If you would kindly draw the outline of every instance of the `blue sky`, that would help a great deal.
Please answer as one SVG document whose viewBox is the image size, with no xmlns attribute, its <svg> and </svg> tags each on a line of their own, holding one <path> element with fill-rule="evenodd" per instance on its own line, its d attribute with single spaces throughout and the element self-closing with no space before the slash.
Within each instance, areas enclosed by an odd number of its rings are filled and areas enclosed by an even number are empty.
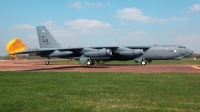
<svg viewBox="0 0 200 112">
<path fill-rule="evenodd" d="M 63 47 L 73 46 L 76 47 L 85 46 L 83 47 L 92 46 L 113 46 L 154 45 L 154 44 L 161 45 L 183 45 L 193 50 L 197 53 L 200 53 L 199 45 L 200 41 L 200 0 L 125 0 L 74 0 L 10 0 L 0 0 L 0 56 L 8 54 L 5 49 L 8 42 L 15 37 L 22 39 L 27 46 L 31 48 L 39 48 L 37 37 L 36 26 L 46 26 L 52 34 Z"/>
</svg>

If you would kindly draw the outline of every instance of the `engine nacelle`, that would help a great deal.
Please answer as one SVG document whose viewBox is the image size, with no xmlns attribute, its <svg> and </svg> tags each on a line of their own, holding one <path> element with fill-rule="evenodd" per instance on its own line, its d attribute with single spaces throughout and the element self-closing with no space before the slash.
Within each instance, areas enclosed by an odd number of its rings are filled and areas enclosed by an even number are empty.
<svg viewBox="0 0 200 112">
<path fill-rule="evenodd" d="M 112 56 L 112 50 L 110 49 L 96 49 L 98 50 L 89 51 L 84 53 L 83 55 L 86 57 L 108 57 Z"/>
<path fill-rule="evenodd" d="M 59 52 L 61 51 L 54 51 L 54 52 L 48 55 L 48 57 L 61 57 L 68 56 L 74 53 L 70 51 Z"/>
<path fill-rule="evenodd" d="M 119 53 L 120 56 L 128 57 L 139 56 L 144 54 L 144 53 L 143 49 L 135 49 L 131 50 L 127 50 L 121 51 Z"/>
</svg>

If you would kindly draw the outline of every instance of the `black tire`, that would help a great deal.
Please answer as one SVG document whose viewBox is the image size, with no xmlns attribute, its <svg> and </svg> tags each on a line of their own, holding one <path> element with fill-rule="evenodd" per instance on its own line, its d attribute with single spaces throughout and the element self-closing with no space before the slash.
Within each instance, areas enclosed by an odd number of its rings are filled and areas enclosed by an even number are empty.
<svg viewBox="0 0 200 112">
<path fill-rule="evenodd" d="M 142 60 L 144 61 L 141 61 L 141 65 L 145 66 L 147 64 L 146 60 Z"/>
<path fill-rule="evenodd" d="M 93 60 L 91 60 L 93 66 L 95 63 L 95 61 Z"/>
<path fill-rule="evenodd" d="M 48 65 L 49 65 L 50 62 L 49 61 L 45 61 L 45 64 Z"/>
<path fill-rule="evenodd" d="M 89 59 L 87 62 L 87 65 L 91 65 L 91 61 Z"/>
<path fill-rule="evenodd" d="M 87 63 L 87 65 L 94 65 L 96 63 L 92 60 L 88 60 Z"/>
</svg>

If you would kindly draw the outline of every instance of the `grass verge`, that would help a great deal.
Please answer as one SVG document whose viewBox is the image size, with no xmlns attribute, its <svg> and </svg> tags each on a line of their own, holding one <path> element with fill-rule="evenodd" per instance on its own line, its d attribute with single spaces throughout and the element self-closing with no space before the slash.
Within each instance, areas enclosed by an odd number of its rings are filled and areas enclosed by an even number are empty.
<svg viewBox="0 0 200 112">
<path fill-rule="evenodd" d="M 200 74 L 172 73 L 150 73 L 152 74 L 144 73 L 91 73 L 69 72 L 64 73 L 56 72 L 0 72 L 0 108 L 1 112 L 15 112 L 21 111 L 25 112 L 46 111 L 58 111 L 62 112 L 69 111 L 73 112 L 84 111 L 88 112 L 93 111 L 113 111 L 117 112 L 126 111 L 169 111 L 200 111 L 200 79 Z"/>
</svg>

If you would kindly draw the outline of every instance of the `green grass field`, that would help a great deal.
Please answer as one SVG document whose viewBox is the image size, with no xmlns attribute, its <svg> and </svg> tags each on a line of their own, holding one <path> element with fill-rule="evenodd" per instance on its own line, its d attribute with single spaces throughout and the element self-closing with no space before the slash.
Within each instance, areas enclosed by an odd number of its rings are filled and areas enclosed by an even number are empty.
<svg viewBox="0 0 200 112">
<path fill-rule="evenodd" d="M 175 111 L 179 112 L 184 111 L 200 111 L 200 74 L 196 74 L 176 73 L 134 73 L 91 73 L 69 72 L 7 72 L 0 72 L 0 112 L 34 112 L 38 111 L 45 112 L 43 111 L 54 112 L 84 112 L 114 112 L 131 111 L 129 112 L 138 111 L 149 111 L 162 112 Z"/>
</svg>

